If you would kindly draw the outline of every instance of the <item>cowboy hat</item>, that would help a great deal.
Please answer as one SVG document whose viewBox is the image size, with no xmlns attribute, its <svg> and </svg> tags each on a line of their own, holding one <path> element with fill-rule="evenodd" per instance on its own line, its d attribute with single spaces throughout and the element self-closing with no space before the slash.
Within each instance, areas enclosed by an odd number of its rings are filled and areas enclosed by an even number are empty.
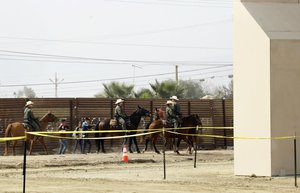
<svg viewBox="0 0 300 193">
<path fill-rule="evenodd" d="M 117 99 L 118 100 L 114 103 L 116 104 L 118 104 L 125 101 L 121 99 Z"/>
<path fill-rule="evenodd" d="M 174 103 L 170 100 L 169 99 L 166 103 L 166 105 L 171 104 L 172 104 Z"/>
<path fill-rule="evenodd" d="M 31 101 L 27 101 L 25 107 L 27 107 L 28 105 L 32 105 L 35 104 Z"/>
<path fill-rule="evenodd" d="M 173 99 L 177 101 L 180 100 L 176 97 L 178 96 L 173 96 L 169 98 L 172 99 Z"/>
</svg>

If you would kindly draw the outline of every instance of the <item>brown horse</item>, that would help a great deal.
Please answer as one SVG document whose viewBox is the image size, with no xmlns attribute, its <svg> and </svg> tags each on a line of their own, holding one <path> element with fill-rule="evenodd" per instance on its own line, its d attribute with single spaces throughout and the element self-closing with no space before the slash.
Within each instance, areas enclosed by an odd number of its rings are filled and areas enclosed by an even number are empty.
<svg viewBox="0 0 300 193">
<path fill-rule="evenodd" d="M 24 136 L 27 130 L 24 126 L 23 123 L 17 122 L 15 122 L 8 125 L 5 132 L 5 137 L 15 137 Z M 50 112 L 49 112 L 46 114 L 39 120 L 40 126 L 41 131 L 45 131 L 47 127 L 49 122 L 55 122 L 59 119 L 57 117 Z M 47 155 L 48 153 L 47 148 L 45 144 L 44 139 L 43 137 L 38 137 L 33 135 L 27 134 L 27 142 L 30 142 L 30 146 L 29 153 L 31 155 L 34 142 L 37 141 L 39 141 L 42 145 Z M 13 155 L 15 155 L 15 148 L 17 144 L 18 141 L 16 140 L 11 143 L 13 143 L 12 147 Z M 8 155 L 8 153 L 9 141 L 6 141 L 5 146 L 5 151 L 4 155 Z"/>
<path fill-rule="evenodd" d="M 191 127 L 193 128 L 185 129 L 178 129 L 176 132 L 184 134 L 196 134 L 196 127 L 198 126 L 202 126 L 201 120 L 200 119 L 198 115 L 194 114 L 187 117 L 183 117 L 181 127 Z M 177 143 L 175 148 L 174 146 L 174 151 L 178 154 L 179 154 L 178 147 L 179 149 L 180 141 L 183 140 L 188 144 L 188 150 L 190 155 L 193 152 L 191 151 L 194 146 L 193 140 L 194 141 L 195 140 L 192 136 L 180 135 L 172 134 L 174 133 L 165 132 L 165 137 L 166 139 L 170 138 L 173 139 L 178 138 L 178 139 Z M 172 128 L 172 127 L 166 124 L 165 117 L 165 111 L 156 108 L 156 117 L 153 121 L 149 126 L 148 130 L 149 132 L 152 130 L 164 128 Z M 151 139 L 155 152 L 159 154 L 160 152 L 157 150 L 156 145 L 157 138 L 163 134 L 161 133 L 155 133 L 150 136 L 150 137 L 146 139 L 144 152 L 146 151 L 148 146 L 148 143 Z M 165 142 L 164 146 L 165 144 L 166 146 L 166 140 Z"/>
</svg>

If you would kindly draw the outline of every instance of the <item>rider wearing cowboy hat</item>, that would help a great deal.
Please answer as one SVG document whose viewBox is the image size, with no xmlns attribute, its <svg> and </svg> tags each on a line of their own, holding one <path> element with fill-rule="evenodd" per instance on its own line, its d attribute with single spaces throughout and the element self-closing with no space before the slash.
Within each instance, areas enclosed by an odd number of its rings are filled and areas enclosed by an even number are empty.
<svg viewBox="0 0 300 193">
<path fill-rule="evenodd" d="M 24 115 L 24 122 L 25 126 L 31 130 L 35 131 L 39 131 L 40 129 L 39 122 L 38 120 L 34 115 L 32 111 L 32 110 L 34 103 L 31 101 L 27 101 L 25 106 Z"/>
<path fill-rule="evenodd" d="M 175 115 L 172 109 L 173 102 L 170 100 L 169 99 L 166 103 L 166 120 L 168 124 L 174 125 L 175 128 L 179 127 L 178 126 L 177 122 L 176 113 Z"/>
<path fill-rule="evenodd" d="M 123 130 L 126 130 L 126 124 L 125 120 L 127 117 L 127 116 L 124 111 L 124 107 L 123 104 L 124 100 L 122 99 L 117 99 L 116 103 L 115 101 L 116 106 L 114 111 L 114 115 L 117 120 L 121 126 Z"/>
<path fill-rule="evenodd" d="M 180 104 L 178 103 L 179 99 L 178 100 L 177 96 L 174 96 L 170 97 L 170 98 L 173 104 L 172 105 L 172 110 L 176 117 L 176 124 L 179 126 L 182 122 L 181 118 L 182 116 Z"/>
</svg>

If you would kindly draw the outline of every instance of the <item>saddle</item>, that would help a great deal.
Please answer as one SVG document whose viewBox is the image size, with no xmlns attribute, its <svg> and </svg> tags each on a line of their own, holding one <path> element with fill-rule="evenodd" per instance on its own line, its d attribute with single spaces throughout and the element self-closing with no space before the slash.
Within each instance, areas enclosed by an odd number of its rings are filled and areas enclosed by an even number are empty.
<svg viewBox="0 0 300 193">
<path fill-rule="evenodd" d="M 111 127 L 116 127 L 118 125 L 118 121 L 115 119 L 110 119 L 110 123 L 109 123 Z"/>
</svg>

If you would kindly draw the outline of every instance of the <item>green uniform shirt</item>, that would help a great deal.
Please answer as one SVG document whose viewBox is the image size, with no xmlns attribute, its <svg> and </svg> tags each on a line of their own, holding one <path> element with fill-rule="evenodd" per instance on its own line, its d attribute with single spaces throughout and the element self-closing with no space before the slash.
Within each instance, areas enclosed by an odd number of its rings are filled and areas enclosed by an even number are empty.
<svg viewBox="0 0 300 193">
<path fill-rule="evenodd" d="M 120 117 L 124 119 L 127 117 L 124 111 L 124 110 L 123 106 L 121 106 L 117 105 L 115 109 L 115 113 L 114 111 L 115 115 L 115 117 L 118 117 L 116 118 Z"/>
<path fill-rule="evenodd" d="M 39 129 L 39 124 L 37 119 L 34 115 L 31 109 L 27 107 L 26 107 L 24 111 L 24 123 L 29 126 L 29 127 L 35 131 L 38 131 Z"/>
<path fill-rule="evenodd" d="M 167 106 L 166 109 L 166 114 L 167 118 L 166 116 L 167 120 L 170 120 L 176 118 L 176 115 L 173 111 L 171 107 Z"/>
</svg>

